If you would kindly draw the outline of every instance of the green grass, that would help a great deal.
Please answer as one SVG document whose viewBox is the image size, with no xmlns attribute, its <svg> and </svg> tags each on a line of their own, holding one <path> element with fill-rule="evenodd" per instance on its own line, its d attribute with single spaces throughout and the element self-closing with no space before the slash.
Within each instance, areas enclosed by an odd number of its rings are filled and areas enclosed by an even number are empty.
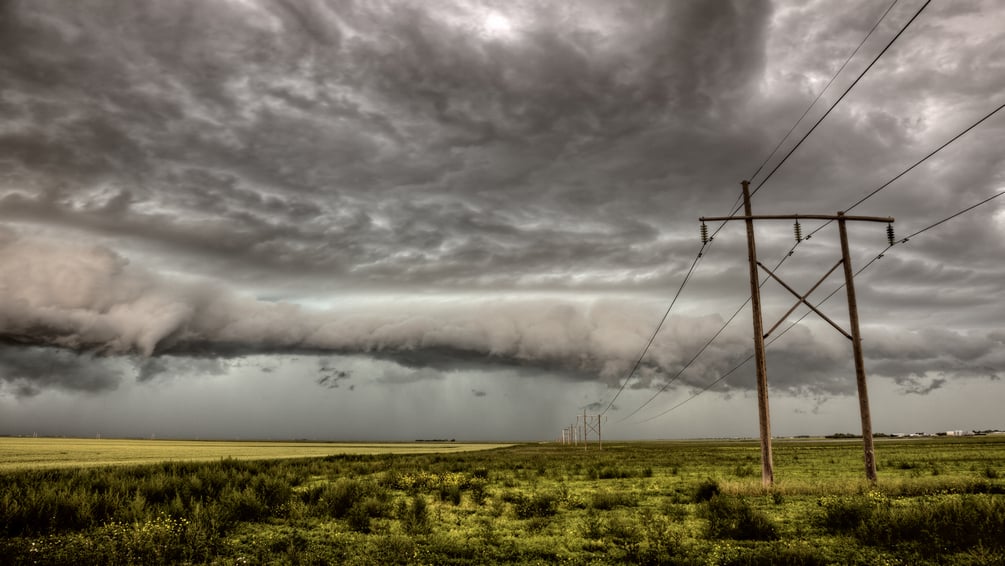
<svg viewBox="0 0 1005 566">
<path fill-rule="evenodd" d="M 10 470 L 0 473 L 0 554 L 8 564 L 487 564 L 1005 564 L 1005 437 L 887 440 L 877 442 L 880 481 L 874 486 L 865 481 L 860 444 L 854 441 L 822 440 L 776 441 L 775 487 L 763 489 L 759 476 L 759 447 L 755 441 L 608 443 L 601 452 L 550 444 L 515 446 L 465 453 L 350 455 L 259 461 L 167 462 L 153 465 Z"/>
</svg>

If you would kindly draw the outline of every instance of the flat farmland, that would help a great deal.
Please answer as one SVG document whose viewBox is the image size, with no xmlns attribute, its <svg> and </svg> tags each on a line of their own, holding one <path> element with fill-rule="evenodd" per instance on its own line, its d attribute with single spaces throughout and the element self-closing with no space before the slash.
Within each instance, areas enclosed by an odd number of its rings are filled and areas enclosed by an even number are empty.
<svg viewBox="0 0 1005 566">
<path fill-rule="evenodd" d="M 62 468 L 146 464 L 170 461 L 209 461 L 227 458 L 241 460 L 263 460 L 351 455 L 456 453 L 494 448 L 505 446 L 501 444 L 471 444 L 451 442 L 376 443 L 277 442 L 114 439 L 55 438 L 23 438 L 7 437 L 0 439 L 0 470 Z"/>
<path fill-rule="evenodd" d="M 22 447 L 21 464 L 0 470 L 0 551 L 4 565 L 155 564 L 343 564 L 359 566 L 398 564 L 482 564 L 823 565 L 1003 565 L 1005 557 L 1005 436 L 876 439 L 879 482 L 865 481 L 861 440 L 791 439 L 774 442 L 776 483 L 768 488 L 761 484 L 758 441 L 722 440 L 605 443 L 603 450 L 548 443 L 504 446 L 424 443 L 392 444 L 233 443 L 142 441 L 17 439 L 49 450 L 30 457 Z M 127 465 L 129 455 L 113 454 L 116 446 L 128 451 L 130 441 L 146 453 L 147 463 Z M 58 443 L 94 446 L 73 456 Z M 203 453 L 206 461 L 192 461 L 199 446 L 216 447 Z M 180 457 L 170 462 L 168 446 Z"/>
</svg>

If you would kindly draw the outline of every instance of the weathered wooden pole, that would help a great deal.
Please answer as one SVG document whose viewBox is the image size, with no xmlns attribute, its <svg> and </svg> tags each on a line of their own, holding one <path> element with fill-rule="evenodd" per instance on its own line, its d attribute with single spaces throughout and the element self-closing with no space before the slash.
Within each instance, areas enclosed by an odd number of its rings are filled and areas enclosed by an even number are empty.
<svg viewBox="0 0 1005 566">
<path fill-rule="evenodd" d="M 877 482 L 877 473 L 868 393 L 857 307 L 857 302 L 845 223 L 844 212 L 837 212 L 838 220 L 842 258 L 844 272 L 850 323 L 850 329 L 853 351 L 861 419 L 866 477 L 871 482 Z"/>
<path fill-rule="evenodd" d="M 746 225 L 752 306 L 758 406 L 762 472 L 762 485 L 771 487 L 774 478 L 770 416 L 763 325 L 762 318 L 757 256 L 748 181 L 744 180 L 742 184 L 744 212 L 746 217 Z"/>
</svg>

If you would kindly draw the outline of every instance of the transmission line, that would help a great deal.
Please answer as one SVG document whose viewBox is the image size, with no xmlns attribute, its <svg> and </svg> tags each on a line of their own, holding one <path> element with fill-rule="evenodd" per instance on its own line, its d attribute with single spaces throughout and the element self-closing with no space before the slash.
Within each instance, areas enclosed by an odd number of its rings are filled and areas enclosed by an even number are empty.
<svg viewBox="0 0 1005 566">
<path fill-rule="evenodd" d="M 750 192 L 751 196 L 757 193 L 772 176 L 815 130 L 820 124 L 858 83 L 875 64 L 889 49 L 893 44 L 906 30 L 929 4 L 932 0 L 927 0 L 917 11 L 914 15 L 887 44 L 880 52 L 841 95 L 789 151 L 760 183 Z"/>
<path fill-rule="evenodd" d="M 891 185 L 895 181 L 911 172 L 920 165 L 924 163 L 982 124 L 990 118 L 1005 109 L 1005 103 L 987 114 L 983 118 L 972 124 L 921 159 L 906 169 L 898 173 L 843 210 L 844 213 L 848 211 L 876 195 L 880 191 Z M 834 220 L 827 220 L 808 233 L 805 238 L 796 241 L 775 265 L 775 271 L 792 255 L 802 242 L 811 238 L 816 233 L 830 225 Z"/>
<path fill-rule="evenodd" d="M 723 220 L 698 252 L 672 301 L 615 395 L 601 414 L 606 414 L 623 391 L 640 366 L 659 332 L 666 321 L 673 307 L 694 271 L 704 252 L 725 225 Z M 752 197 L 809 136 L 856 85 L 923 11 L 932 0 L 927 0 L 900 30 L 821 117 L 760 183 L 751 194 Z M 752 178 L 756 176 L 824 93 L 875 30 L 898 1 L 894 0 L 849 57 L 779 143 L 755 172 Z M 724 330 L 727 325 L 736 317 L 735 313 L 678 373 L 655 394 L 661 393 L 687 369 Z M 654 396 L 618 423 L 623 421 L 636 413 L 653 400 Z M 738 209 L 735 203 L 730 215 L 734 214 Z M 786 260 L 784 258 L 776 265 L 776 269 Z M 788 255 L 793 254 L 791 249 Z"/>
<path fill-rule="evenodd" d="M 848 207 L 845 212 L 856 207 L 890 185 L 903 176 L 948 146 L 979 125 L 1004 108 L 1005 104 L 1003 104 L 946 142 L 912 165 L 898 174 L 882 185 Z M 927 6 L 931 1 L 926 2 L 902 28 L 898 33 L 877 56 L 831 107 L 814 125 L 793 148 L 761 183 L 757 187 L 754 192 L 761 188 L 768 179 L 795 150 L 812 132 L 816 127 L 844 97 L 887 50 Z M 631 413 L 617 422 L 623 422 L 636 414 L 655 399 L 659 395 L 663 392 L 682 375 L 725 329 L 733 320 L 744 306 L 749 303 L 750 297 L 739 308 L 683 367 L 649 399 Z M 781 258 L 774 267 L 773 271 L 778 269 L 794 252 L 802 240 L 798 240 L 789 250 L 786 255 Z M 630 376 L 636 371 L 643 357 L 647 352 L 655 337 L 655 333 L 644 349 L 642 354 L 631 372 Z M 752 358 L 751 356 L 729 371 L 714 382 L 708 386 L 713 386 L 726 377 Z M 874 26 L 869 32 L 870 36 L 882 20 L 889 12 L 898 0 L 894 0 Z M 806 314 L 794 323 L 785 329 L 769 341 L 769 345 L 787 332 L 790 328 L 804 319 Z M 982 202 L 962 211 L 951 217 L 941 220 L 937 225 L 977 207 L 987 201 Z M 833 221 L 828 221 L 809 233 L 805 239 L 808 239 L 815 234 L 831 223 Z M 723 221 L 712 234 L 708 241 L 709 244 L 725 225 L 725 221 Z M 778 146 L 772 152 L 768 158 L 755 172 L 752 178 L 758 174 L 764 165 L 777 150 Z M 856 273 L 860 273 L 880 257 L 882 257 L 882 252 L 878 257 L 874 259 Z M 824 301 L 828 300 L 832 295 L 844 287 L 842 285 L 824 299 Z M 817 100 L 830 85 L 834 79 L 833 77 L 817 98 Z M 807 111 L 797 120 L 796 126 L 810 109 L 807 107 Z M 618 391 L 618 396 L 622 392 L 627 382 L 627 380 Z M 730 215 L 735 214 L 738 209 L 735 204 Z M 763 287 L 768 278 L 767 277 L 758 285 Z M 934 226 L 934 225 L 908 237 L 912 237 Z M 857 51 L 868 37 L 868 34 L 856 50 Z M 1000 193 L 988 199 L 988 201 L 998 197 Z M 614 401 L 610 403 L 604 413 L 612 406 Z M 788 133 L 782 141 L 791 134 L 792 128 Z M 694 267 L 693 263 L 692 270 L 687 274 L 690 277 Z M 702 250 L 706 249 L 707 244 L 702 246 Z M 702 251 L 699 251 L 698 257 L 701 257 Z M 906 238 L 899 243 L 907 242 Z M 639 422 L 645 422 L 651 419 L 647 419 Z M 815 99 L 810 108 L 816 103 Z M 852 57 L 855 55 L 853 51 Z M 700 393 L 706 390 L 706 389 L 699 392 Z M 659 416 L 666 413 L 661 413 Z M 837 72 L 840 73 L 841 69 Z M 666 315 L 663 320 L 665 321 Z"/>
<path fill-rule="evenodd" d="M 855 272 L 856 277 L 885 255 L 887 251 L 897 245 L 906 243 L 911 239 L 959 216 L 975 209 L 995 199 L 1005 195 L 1005 191 L 1001 191 L 979 202 L 927 226 L 889 245 Z M 639 424 L 660 418 L 712 388 L 751 360 L 755 356 L 751 353 L 748 357 L 700 390 L 686 399 L 660 413 L 637 422 Z M 769 346 L 779 339 L 808 316 L 811 312 L 807 312 L 790 324 L 770 340 L 766 345 Z M 818 306 L 826 302 L 841 290 L 846 285 L 840 284 L 819 302 Z"/>
<path fill-rule="evenodd" d="M 783 137 L 779 141 L 770 153 L 750 177 L 749 180 L 753 181 L 763 168 L 777 152 L 783 144 L 807 115 L 858 52 L 864 44 L 872 35 L 894 6 L 899 0 L 893 0 L 873 26 L 839 68 L 827 83 Z"/>
<path fill-rule="evenodd" d="M 1002 104 L 954 136 L 934 150 L 905 169 L 845 209 L 846 212 L 858 206 L 870 198 L 889 186 L 902 177 L 968 133 L 1000 111 L 1005 108 L 1005 104 Z M 620 423 L 634 415 L 650 403 L 681 375 L 686 370 L 690 367 L 700 354 L 704 352 L 711 344 L 725 329 L 737 315 L 735 312 L 726 322 L 684 367 L 668 382 L 661 387 L 653 396 L 627 416 L 618 421 Z M 777 271 L 788 258 L 792 256 L 796 248 L 804 241 L 809 239 L 815 234 L 833 222 L 829 220 L 807 234 L 806 238 L 796 241 L 788 251 L 775 265 L 772 271 Z M 714 237 L 725 224 L 724 220 L 715 231 L 709 240 L 709 244 Z M 643 357 L 651 345 L 655 335 L 655 333 L 643 351 Z M 971 209 L 968 208 L 942 221 L 944 222 Z M 737 312 L 749 303 L 750 297 L 742 304 Z M 766 276 L 759 285 L 763 287 L 768 278 Z M 632 374 L 636 371 L 638 366 L 641 361 L 641 356 L 639 361 L 633 369 Z M 979 206 L 987 201 L 983 201 L 973 207 Z M 996 198 L 1001 194 L 991 197 L 989 200 Z M 908 237 L 909 238 L 915 236 L 921 231 Z M 734 205 L 733 215 L 736 210 Z M 777 337 L 771 340 L 772 343 Z M 691 272 L 687 274 L 690 276 Z"/>
<path fill-rule="evenodd" d="M 1003 109 L 1005 109 L 1005 103 L 999 106 L 940 146 L 889 180 L 860 199 L 844 210 L 845 213 L 851 210 L 875 195 L 927 160 L 932 157 Z M 833 221 L 828 221 L 814 230 L 807 235 L 807 239 L 831 223 Z"/>
<path fill-rule="evenodd" d="M 695 269 L 702 256 L 702 251 L 709 245 L 705 242 L 692 262 L 688 271 L 677 290 L 673 298 L 640 354 L 615 395 L 607 406 L 600 414 L 601 417 L 611 408 L 639 367 L 652 344 L 668 318 L 673 307 Z"/>
<path fill-rule="evenodd" d="M 747 299 L 720 328 L 675 375 L 670 379 L 647 400 L 629 414 L 619 420 L 615 424 L 621 423 L 635 415 L 660 395 L 686 371 L 697 359 L 718 337 L 725 329 L 739 314 L 748 303 L 750 299 Z"/>
<path fill-rule="evenodd" d="M 645 356 L 668 318 L 673 306 L 679 297 L 704 252 L 714 238 L 727 223 L 722 221 L 699 251 L 670 304 L 630 370 L 622 382 L 618 390 L 601 415 L 605 415 L 623 391 L 640 366 Z M 755 178 L 802 121 L 865 43 L 872 35 L 894 6 L 899 0 L 893 0 L 873 26 L 810 104 L 776 145 L 750 178 Z M 697 358 L 725 328 L 725 324 L 698 353 L 692 361 Z M 735 214 L 739 209 L 741 197 L 739 195 L 731 208 L 730 216 Z M 690 366 L 689 362 L 681 371 Z"/>
</svg>

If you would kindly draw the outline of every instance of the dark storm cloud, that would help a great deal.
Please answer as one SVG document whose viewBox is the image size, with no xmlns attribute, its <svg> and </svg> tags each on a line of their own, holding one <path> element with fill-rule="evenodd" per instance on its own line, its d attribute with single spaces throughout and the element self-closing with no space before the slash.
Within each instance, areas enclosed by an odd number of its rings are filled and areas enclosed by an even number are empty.
<svg viewBox="0 0 1005 566">
<path fill-rule="evenodd" d="M 223 361 L 219 359 L 215 359 L 169 356 L 143 358 L 137 365 L 137 381 L 142 382 L 151 381 L 157 379 L 169 379 L 179 376 L 196 376 L 201 377 L 227 374 L 228 369 Z"/>
<path fill-rule="evenodd" d="M 7 343 L 0 343 L 0 392 L 12 394 L 17 397 L 32 397 L 47 389 L 55 389 L 73 392 L 96 393 L 117 389 L 123 373 L 112 360 L 75 355 L 74 353 L 53 348 L 31 347 Z"/>
<path fill-rule="evenodd" d="M 260 270 L 271 265 L 392 285 L 413 281 L 465 286 L 497 283 L 566 286 L 571 275 L 587 270 L 607 273 L 612 284 L 629 282 L 625 270 L 659 271 L 676 248 L 659 241 L 651 211 L 666 200 L 652 193 L 651 183 L 697 181 L 696 171 L 674 170 L 680 163 L 646 155 L 721 153 L 721 141 L 704 136 L 701 120 L 732 115 L 741 89 L 757 78 L 764 54 L 735 38 L 742 25 L 745 41 L 759 42 L 770 12 L 761 2 L 714 6 L 699 2 L 614 7 L 601 3 L 571 11 L 559 6 L 513 4 L 511 16 L 520 40 L 480 36 L 451 20 L 452 11 L 415 3 L 181 3 L 170 5 L 139 4 L 66 7 L 56 14 L 39 5 L 10 4 L 5 27 L 6 47 L 0 61 L 14 95 L 5 99 L 13 114 L 28 117 L 24 128 L 0 139 L 13 179 L 0 203 L 0 212 L 8 219 L 49 223 L 117 237 L 140 238 L 195 254 L 215 254 L 225 264 Z M 479 21 L 486 8 L 460 3 L 453 10 Z M 607 30 L 594 19 L 615 18 Z"/>
<path fill-rule="evenodd" d="M 697 216 L 726 213 L 744 175 L 750 174 L 886 8 L 868 0 L 840 5 L 769 2 L 326 2 L 322 0 L 129 2 L 100 1 L 86 3 L 0 2 L 0 218 L 16 228 L 0 234 L 0 334 L 35 355 L 51 346 L 100 355 L 138 356 L 138 380 L 225 371 L 212 360 L 265 352 L 342 353 L 390 360 L 372 378 L 387 385 L 436 380 L 453 371 L 507 365 L 523 377 L 543 372 L 618 386 L 698 250 Z M 754 200 L 755 212 L 833 212 L 862 197 L 989 111 L 1005 91 L 1003 14 L 995 2 L 939 2 L 930 8 Z M 1005 315 L 1005 217 L 991 205 L 896 247 L 859 279 L 860 305 L 868 325 L 866 353 L 876 372 L 922 394 L 961 378 L 997 376 L 1002 370 L 1000 327 Z M 684 295 L 685 315 L 676 310 L 629 387 L 704 387 L 749 354 L 749 320 L 740 319 L 685 372 L 683 367 L 747 295 L 745 249 L 739 225 L 719 234 Z M 855 212 L 896 216 L 898 235 L 909 234 L 1005 187 L 1005 126 L 996 117 Z M 796 328 L 769 353 L 773 388 L 801 395 L 853 392 L 845 339 L 814 328 Z M 1 361 L 26 394 L 46 386 L 95 391 L 118 381 L 90 373 L 62 381 L 20 362 L 12 345 Z M 802 245 L 783 272 L 805 288 L 836 259 L 833 229 Z M 835 87 L 843 88 L 920 4 L 900 2 Z M 863 265 L 885 243 L 882 228 L 853 230 L 854 264 Z M 760 230 L 762 257 L 770 263 L 791 247 L 788 225 Z M 350 372 L 319 364 L 317 384 L 338 388 Z M 775 287 L 765 293 L 770 313 L 784 312 L 790 297 Z M 750 390 L 752 373 L 741 370 L 725 381 L 730 388 Z"/>
</svg>

